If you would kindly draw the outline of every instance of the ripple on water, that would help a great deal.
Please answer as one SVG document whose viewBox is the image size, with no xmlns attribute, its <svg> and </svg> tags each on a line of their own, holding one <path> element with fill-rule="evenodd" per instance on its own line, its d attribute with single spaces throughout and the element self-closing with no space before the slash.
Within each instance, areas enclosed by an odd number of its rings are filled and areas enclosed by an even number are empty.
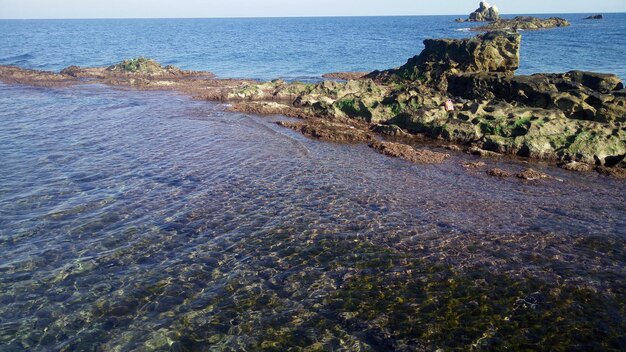
<svg viewBox="0 0 626 352">
<path fill-rule="evenodd" d="M 443 165 L 415 165 L 380 155 L 363 146 L 345 146 L 315 142 L 270 123 L 272 119 L 226 113 L 215 105 L 165 93 L 122 92 L 99 86 L 52 90 L 0 85 L 0 161 L 0 251 L 0 343 L 9 350 L 89 349 L 118 350 L 218 349 L 283 350 L 289 347 L 316 350 L 538 349 L 544 346 L 582 346 L 586 349 L 618 350 L 624 345 L 626 200 L 623 183 L 594 174 L 578 175 L 544 165 L 533 166 L 564 180 L 537 183 L 489 178 L 483 171 L 467 171 L 459 164 L 469 156 L 454 155 Z M 518 171 L 527 166 L 514 161 L 485 160 L 489 165 Z"/>
</svg>

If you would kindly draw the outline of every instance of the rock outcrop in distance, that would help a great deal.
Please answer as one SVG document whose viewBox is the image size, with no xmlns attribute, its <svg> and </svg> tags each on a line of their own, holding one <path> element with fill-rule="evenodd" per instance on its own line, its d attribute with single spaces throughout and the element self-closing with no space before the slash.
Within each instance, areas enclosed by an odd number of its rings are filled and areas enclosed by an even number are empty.
<svg viewBox="0 0 626 352">
<path fill-rule="evenodd" d="M 485 31 L 508 30 L 536 30 L 570 26 L 570 23 L 565 19 L 556 17 L 552 17 L 544 19 L 528 16 L 518 16 L 512 19 L 500 19 L 492 22 L 486 25 L 472 28 L 473 31 Z"/>
<path fill-rule="evenodd" d="M 597 15 L 593 15 L 583 18 L 586 20 L 598 20 L 603 19 L 603 15 L 601 14 L 595 14 Z"/>
<path fill-rule="evenodd" d="M 185 71 L 148 61 L 135 60 L 104 68 L 87 68 L 71 67 L 59 73 L 29 70 L 0 65 L 0 81 L 48 86 L 74 85 L 94 82 L 145 89 L 174 90 L 187 93 L 199 99 L 229 102 L 231 110 L 262 114 L 279 114 L 302 118 L 301 122 L 283 122 L 284 126 L 297 130 L 310 137 L 341 143 L 366 143 L 379 152 L 417 162 L 442 162 L 445 156 L 405 148 L 397 145 L 376 143 L 378 133 L 400 141 L 410 142 L 428 137 L 450 150 L 454 144 L 473 154 L 484 156 L 515 155 L 534 159 L 555 160 L 573 170 L 596 169 L 605 174 L 626 175 L 626 89 L 616 75 L 579 71 L 556 74 L 514 75 L 519 63 L 521 34 L 512 32 L 491 32 L 467 39 L 432 39 L 424 41 L 425 49 L 399 68 L 373 72 L 357 80 L 339 81 L 328 80 L 315 84 L 275 80 L 270 82 L 213 79 L 211 73 Z"/>
<path fill-rule="evenodd" d="M 490 22 L 498 20 L 500 18 L 500 14 L 498 9 L 495 5 L 493 6 L 486 2 L 487 1 L 483 1 L 479 3 L 479 8 L 470 14 L 468 19 L 462 19 L 460 18 L 455 21 L 460 22 Z"/>
</svg>

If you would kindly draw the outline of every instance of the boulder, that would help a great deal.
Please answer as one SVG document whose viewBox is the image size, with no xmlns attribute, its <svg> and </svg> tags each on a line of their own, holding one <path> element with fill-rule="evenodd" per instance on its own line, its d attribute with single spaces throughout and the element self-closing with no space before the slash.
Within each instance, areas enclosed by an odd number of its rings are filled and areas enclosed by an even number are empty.
<svg viewBox="0 0 626 352">
<path fill-rule="evenodd" d="M 583 18 L 586 20 L 598 20 L 603 19 L 603 15 L 601 14 L 596 14 L 598 15 L 593 15 Z"/>
</svg>

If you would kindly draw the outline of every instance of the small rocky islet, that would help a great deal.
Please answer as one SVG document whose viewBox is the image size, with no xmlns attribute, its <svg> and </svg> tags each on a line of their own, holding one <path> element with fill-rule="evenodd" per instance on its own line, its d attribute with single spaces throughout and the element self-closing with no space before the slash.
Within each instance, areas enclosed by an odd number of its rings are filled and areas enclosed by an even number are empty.
<svg viewBox="0 0 626 352">
<path fill-rule="evenodd" d="M 505 154 L 561 163 L 565 169 L 584 170 L 595 168 L 602 173 L 624 178 L 626 166 L 626 91 L 619 77 L 609 74 L 578 71 L 556 74 L 515 75 L 520 59 L 521 34 L 508 31 L 495 31 L 464 39 L 429 39 L 424 41 L 425 49 L 401 67 L 368 73 L 337 73 L 330 75 L 336 80 L 325 80 L 319 83 L 286 82 L 281 80 L 262 82 L 251 80 L 217 79 L 209 72 L 184 71 L 172 66 L 162 66 L 154 60 L 143 58 L 127 60 L 113 66 L 94 68 L 68 67 L 59 73 L 30 70 L 9 66 L 0 66 L 0 80 L 10 83 L 20 83 L 44 86 L 61 86 L 95 82 L 141 89 L 174 90 L 190 94 L 199 99 L 228 102 L 231 110 L 259 114 L 277 114 L 301 118 L 301 122 L 282 122 L 283 126 L 297 130 L 313 138 L 342 143 L 366 143 L 379 151 L 390 150 L 374 143 L 381 134 L 408 144 L 414 144 L 416 138 L 428 137 L 440 145 L 456 144 L 456 148 L 484 156 Z M 409 152 L 403 155 L 396 153 L 387 154 L 414 160 L 413 151 L 396 146 L 390 149 Z M 431 159 L 443 160 L 441 156 Z"/>
<path fill-rule="evenodd" d="M 489 23 L 489 24 L 482 26 L 471 28 L 471 30 L 476 31 L 513 30 L 536 30 L 563 27 L 567 27 L 571 25 L 567 20 L 558 17 L 540 18 L 529 16 L 518 16 L 511 19 L 499 19 Z"/>
<path fill-rule="evenodd" d="M 490 22 L 486 25 L 471 28 L 472 31 L 484 31 L 507 30 L 535 30 L 570 26 L 570 24 L 566 19 L 555 17 L 545 18 L 539 18 L 531 16 L 520 16 L 510 19 L 500 18 L 499 8 L 484 1 L 479 3 L 479 8 L 472 12 L 467 19 L 458 18 L 455 22 Z"/>
</svg>

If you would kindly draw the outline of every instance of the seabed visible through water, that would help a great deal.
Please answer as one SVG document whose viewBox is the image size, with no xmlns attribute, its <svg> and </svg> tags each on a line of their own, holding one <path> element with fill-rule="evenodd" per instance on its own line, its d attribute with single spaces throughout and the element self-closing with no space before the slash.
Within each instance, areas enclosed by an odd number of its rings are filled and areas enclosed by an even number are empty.
<svg viewBox="0 0 626 352">
<path fill-rule="evenodd" d="M 276 350 L 420 351 L 425 350 L 620 350 L 625 346 L 626 200 L 625 183 L 596 174 L 577 174 L 539 163 L 532 166 L 561 180 L 526 181 L 490 178 L 483 169 L 473 170 L 461 166 L 470 156 L 454 153 L 443 165 L 417 165 L 377 154 L 364 145 L 340 145 L 314 141 L 272 123 L 283 117 L 261 117 L 224 112 L 221 106 L 168 93 L 120 91 L 101 86 L 55 89 L 0 85 L 0 253 L 0 351 L 43 350 Z M 527 167 L 523 161 L 484 159 L 488 166 L 517 171 Z"/>
</svg>

